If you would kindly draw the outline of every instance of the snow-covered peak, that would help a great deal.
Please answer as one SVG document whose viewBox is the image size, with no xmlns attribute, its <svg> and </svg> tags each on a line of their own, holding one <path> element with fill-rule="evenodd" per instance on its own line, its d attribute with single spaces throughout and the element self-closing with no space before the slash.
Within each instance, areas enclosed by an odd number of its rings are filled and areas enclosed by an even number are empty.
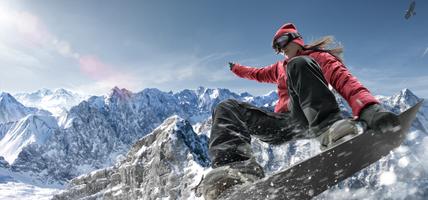
<svg viewBox="0 0 428 200">
<path fill-rule="evenodd" d="M 276 91 L 273 91 L 273 90 L 269 92 L 266 94 L 261 96 L 270 97 L 277 97 L 278 96 Z"/>
<path fill-rule="evenodd" d="M 200 86 L 196 89 L 196 93 L 199 94 L 200 94 L 205 92 L 207 88 L 203 87 L 204 86 Z"/>
<path fill-rule="evenodd" d="M 198 104 L 199 109 L 204 109 L 210 111 L 216 105 L 223 100 L 231 98 L 236 99 L 241 99 L 240 95 L 234 93 L 227 89 L 220 88 L 212 89 L 208 88 L 200 87 L 196 90 L 196 94 L 198 99 Z"/>
<path fill-rule="evenodd" d="M 0 123 L 3 123 L 17 121 L 32 111 L 34 110 L 29 108 L 28 108 L 23 105 L 16 100 L 13 96 L 8 93 L 4 92 L 0 94 Z"/>
<path fill-rule="evenodd" d="M 395 94 L 389 97 L 385 96 L 377 96 L 378 99 L 382 102 L 385 107 L 391 110 L 396 113 L 399 113 L 414 105 L 418 102 L 422 100 L 421 99 L 415 95 L 412 91 L 406 88 Z"/>
<path fill-rule="evenodd" d="M 8 163 L 13 163 L 23 148 L 31 144 L 35 143 L 39 145 L 43 145 L 58 128 L 56 119 L 52 116 L 38 115 L 31 114 L 19 120 L 14 126 L 13 125 L 0 141 L 0 156 L 3 156 Z"/>
<path fill-rule="evenodd" d="M 227 89 L 219 88 L 211 89 L 213 88 L 206 88 L 201 86 L 197 88 L 195 92 L 201 98 L 205 97 L 203 96 L 208 96 L 212 99 L 218 98 L 221 95 L 228 95 L 233 93 L 233 94 L 238 96 L 238 95 L 234 93 Z"/>
<path fill-rule="evenodd" d="M 18 93 L 13 95 L 17 97 L 16 98 L 20 100 L 24 98 L 28 101 L 40 101 L 40 99 L 46 96 L 52 95 L 54 93 L 49 89 L 43 88 L 34 92 L 28 93 Z"/>
<path fill-rule="evenodd" d="M 107 99 L 110 101 L 125 101 L 129 99 L 133 94 L 132 92 L 124 88 L 121 89 L 116 86 L 117 87 L 112 88 L 109 93 Z"/>
<path fill-rule="evenodd" d="M 420 97 L 419 99 L 413 92 L 406 88 L 407 89 L 404 89 L 397 94 L 392 97 L 394 105 L 395 104 L 406 104 L 413 105 L 420 101 Z"/>
<path fill-rule="evenodd" d="M 51 95 L 52 93 L 52 91 L 51 90 L 46 88 L 41 88 L 43 89 L 38 90 L 34 93 L 32 94 L 38 94 L 40 96 L 44 96 Z"/>
<path fill-rule="evenodd" d="M 36 91 L 37 92 L 30 93 L 28 94 L 36 97 L 42 97 L 47 96 L 53 94 L 52 90 L 45 88 L 43 88 Z"/>
<path fill-rule="evenodd" d="M 72 92 L 62 88 L 58 88 L 60 89 L 56 89 L 54 93 L 54 94 L 61 95 L 72 96 Z"/>
<path fill-rule="evenodd" d="M 1 92 L 0 95 L 0 104 L 19 104 L 13 96 L 8 93 L 4 92 Z"/>
<path fill-rule="evenodd" d="M 45 95 L 45 97 L 47 97 L 42 99 L 42 104 L 43 102 L 52 101 L 63 101 L 63 103 L 67 103 L 67 101 L 74 101 L 77 96 L 78 98 L 79 94 L 75 93 L 72 92 L 61 88 L 56 90 L 52 93 L 49 95 Z"/>
<path fill-rule="evenodd" d="M 129 103 L 130 99 L 132 98 L 133 94 L 132 92 L 124 88 L 120 89 L 120 88 L 116 86 L 110 90 L 108 94 L 104 96 L 104 103 L 107 105 L 114 105 L 121 104 L 125 103 L 125 104 Z"/>
<path fill-rule="evenodd" d="M 52 92 L 51 90 L 47 89 L 42 89 L 37 91 L 33 93 L 21 93 L 15 94 L 16 98 L 26 106 L 35 107 L 46 110 L 50 111 L 54 116 L 59 117 L 65 115 L 70 108 L 76 105 L 82 101 L 88 98 L 87 96 L 64 89 L 60 88 Z"/>
<path fill-rule="evenodd" d="M 90 195 L 118 199 L 195 199 L 195 195 L 192 189 L 199 183 L 205 166 L 209 163 L 206 137 L 200 137 L 194 133 L 189 122 L 177 116 L 172 116 L 167 119 L 151 133 L 137 141 L 130 150 L 122 161 L 113 166 L 82 175 L 72 180 L 70 185 L 74 188 L 64 192 L 53 197 L 54 200 L 61 199 L 83 199 Z"/>
</svg>

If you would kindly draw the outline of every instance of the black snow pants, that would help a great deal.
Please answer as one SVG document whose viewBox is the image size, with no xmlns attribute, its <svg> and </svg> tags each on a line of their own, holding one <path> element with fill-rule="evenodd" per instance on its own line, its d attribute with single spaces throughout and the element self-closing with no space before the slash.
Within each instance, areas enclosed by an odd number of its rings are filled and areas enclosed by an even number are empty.
<svg viewBox="0 0 428 200">
<path fill-rule="evenodd" d="M 287 82 L 290 99 L 288 107 L 291 112 L 281 113 L 270 112 L 254 106 L 250 104 L 231 99 L 226 100 L 220 103 L 213 112 L 213 121 L 209 145 L 209 151 L 211 158 L 213 168 L 225 165 L 232 162 L 249 160 L 252 156 L 251 144 L 251 136 L 254 136 L 265 142 L 272 144 L 279 144 L 296 139 L 316 137 L 308 130 L 315 128 L 318 130 L 341 118 L 340 111 L 334 95 L 329 89 L 320 67 L 310 56 L 299 56 L 290 60 L 287 66 Z"/>
</svg>

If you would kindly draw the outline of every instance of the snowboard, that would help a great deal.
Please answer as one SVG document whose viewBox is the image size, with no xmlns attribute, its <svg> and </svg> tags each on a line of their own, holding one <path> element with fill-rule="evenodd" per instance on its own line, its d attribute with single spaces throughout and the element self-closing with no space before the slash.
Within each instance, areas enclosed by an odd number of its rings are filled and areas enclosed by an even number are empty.
<svg viewBox="0 0 428 200">
<path fill-rule="evenodd" d="M 351 138 L 327 149 L 319 154 L 300 162 L 285 170 L 250 184 L 235 187 L 225 191 L 218 199 L 225 200 L 231 200 L 242 199 L 246 200 L 273 199 L 294 199 L 299 200 L 310 199 L 314 197 L 364 168 L 377 161 L 384 156 L 388 155 L 391 150 L 401 145 L 411 126 L 412 121 L 414 120 L 419 109 L 423 103 L 422 100 L 415 105 L 400 114 L 399 117 L 401 129 L 384 132 L 376 132 L 370 129 Z"/>
</svg>

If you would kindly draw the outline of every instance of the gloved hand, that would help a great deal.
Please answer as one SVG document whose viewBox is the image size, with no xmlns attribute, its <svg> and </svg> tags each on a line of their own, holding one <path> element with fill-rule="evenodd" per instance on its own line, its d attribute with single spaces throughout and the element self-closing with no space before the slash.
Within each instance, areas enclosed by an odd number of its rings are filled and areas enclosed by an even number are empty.
<svg viewBox="0 0 428 200">
<path fill-rule="evenodd" d="M 400 128 L 400 124 L 398 116 L 393 113 L 386 110 L 380 105 L 378 104 L 373 104 L 363 109 L 360 115 L 360 119 L 366 122 L 369 128 L 373 129 L 377 131 L 385 132 L 389 130 L 394 130 L 394 131 L 398 128 Z"/>
<path fill-rule="evenodd" d="M 230 70 L 232 70 L 235 64 L 235 63 L 230 62 L 228 63 L 229 65 Z"/>
</svg>

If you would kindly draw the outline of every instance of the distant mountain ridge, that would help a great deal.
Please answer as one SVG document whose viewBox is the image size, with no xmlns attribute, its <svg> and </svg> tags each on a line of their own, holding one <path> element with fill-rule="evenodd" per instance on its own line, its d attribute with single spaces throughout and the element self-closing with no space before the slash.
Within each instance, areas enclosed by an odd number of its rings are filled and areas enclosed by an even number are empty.
<svg viewBox="0 0 428 200">
<path fill-rule="evenodd" d="M 16 99 L 24 105 L 30 107 L 36 107 L 40 109 L 48 110 L 50 112 L 55 116 L 61 116 L 66 114 L 67 110 L 74 106 L 78 104 L 82 101 L 88 98 L 87 96 L 74 92 L 62 88 L 56 89 L 53 91 L 49 89 L 44 88 L 31 93 L 18 93 L 13 95 Z"/>
<path fill-rule="evenodd" d="M 1 92 L 0 95 L 0 124 L 5 123 L 11 122 L 15 122 L 19 120 L 29 114 L 34 114 L 49 115 L 50 113 L 44 110 L 39 109 L 31 107 L 27 107 L 22 104 L 16 100 L 13 96 L 8 93 Z"/>
</svg>

